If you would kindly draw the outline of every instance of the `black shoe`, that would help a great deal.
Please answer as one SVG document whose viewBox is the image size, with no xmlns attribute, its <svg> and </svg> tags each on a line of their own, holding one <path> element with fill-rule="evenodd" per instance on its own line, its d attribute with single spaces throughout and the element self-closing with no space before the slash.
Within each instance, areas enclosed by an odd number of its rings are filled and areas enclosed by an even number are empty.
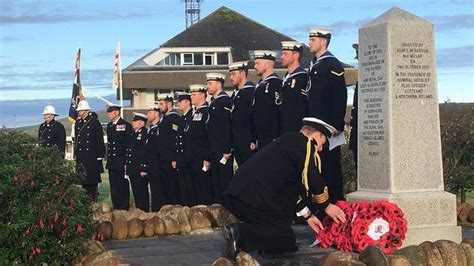
<svg viewBox="0 0 474 266">
<path fill-rule="evenodd" d="M 239 230 L 238 225 L 237 223 L 233 223 L 228 225 L 224 227 L 224 239 L 225 237 L 227 243 L 226 250 L 227 255 L 231 258 L 235 260 L 239 252 L 241 251 L 242 243 Z"/>
</svg>

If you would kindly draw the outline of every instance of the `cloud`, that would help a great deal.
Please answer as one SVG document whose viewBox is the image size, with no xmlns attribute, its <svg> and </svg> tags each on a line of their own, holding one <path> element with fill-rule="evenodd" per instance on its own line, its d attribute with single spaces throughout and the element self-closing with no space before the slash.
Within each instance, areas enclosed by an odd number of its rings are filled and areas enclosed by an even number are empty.
<svg viewBox="0 0 474 266">
<path fill-rule="evenodd" d="M 150 49 L 124 49 L 126 50 L 122 50 L 121 53 L 122 57 L 133 57 L 142 56 L 150 52 Z M 113 57 L 115 53 L 115 49 L 110 49 L 106 50 L 102 50 L 101 52 L 95 54 L 94 57 L 97 58 L 113 58 Z"/>
<path fill-rule="evenodd" d="M 458 15 L 444 15 L 426 16 L 425 18 L 430 21 L 435 25 L 435 29 L 441 31 L 447 30 L 464 29 L 470 29 L 474 28 L 474 14 L 460 14 Z"/>
<path fill-rule="evenodd" d="M 9 43 L 20 42 L 24 41 L 31 40 L 31 38 L 22 38 L 10 36 L 1 36 L 0 39 L 0 43 Z"/>
<path fill-rule="evenodd" d="M 467 45 L 467 46 L 448 48 L 436 49 L 437 60 L 437 64 L 438 68 L 460 68 L 465 67 L 470 68 L 474 68 L 474 45 Z"/>
</svg>

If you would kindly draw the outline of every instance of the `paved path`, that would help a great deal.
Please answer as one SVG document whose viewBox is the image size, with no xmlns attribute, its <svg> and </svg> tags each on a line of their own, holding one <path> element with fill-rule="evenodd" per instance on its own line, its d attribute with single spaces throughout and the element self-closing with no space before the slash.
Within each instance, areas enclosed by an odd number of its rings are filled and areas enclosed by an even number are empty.
<svg viewBox="0 0 474 266">
<path fill-rule="evenodd" d="M 221 231 L 216 231 L 212 233 L 199 235 L 178 235 L 162 237 L 144 238 L 133 240 L 114 240 L 105 242 L 107 249 L 117 251 L 125 259 L 133 264 L 152 265 L 209 265 L 224 253 L 225 244 Z M 315 265 L 325 255 L 335 249 L 310 248 L 309 246 L 311 241 L 314 237 L 309 227 L 298 225 L 293 227 L 296 234 L 299 251 L 293 254 L 287 254 L 284 256 L 260 256 L 255 253 L 250 254 L 255 258 L 263 265 Z M 463 230 L 463 238 L 469 236 L 474 236 L 474 229 Z"/>
</svg>

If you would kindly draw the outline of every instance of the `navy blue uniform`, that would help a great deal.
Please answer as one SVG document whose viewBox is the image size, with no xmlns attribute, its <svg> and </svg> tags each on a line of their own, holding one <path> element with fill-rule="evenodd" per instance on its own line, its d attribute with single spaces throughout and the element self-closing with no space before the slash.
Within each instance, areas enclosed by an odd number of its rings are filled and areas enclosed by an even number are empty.
<svg viewBox="0 0 474 266">
<path fill-rule="evenodd" d="M 151 206 L 152 212 L 156 212 L 160 210 L 162 206 L 166 204 L 166 200 L 163 181 L 163 175 L 160 170 L 159 151 L 159 123 L 154 125 L 152 124 L 149 129 L 147 134 L 146 151 L 145 155 L 144 168 L 144 172 L 146 172 L 150 184 L 151 196 Z"/>
<path fill-rule="evenodd" d="M 180 204 L 187 206 L 192 206 L 196 205 L 196 199 L 194 187 L 192 177 L 190 171 L 187 167 L 185 157 L 185 153 L 187 149 L 187 142 L 184 136 L 184 131 L 181 139 L 180 137 L 180 144 L 181 148 L 179 149 L 178 170 L 177 168 L 179 185 Z M 193 110 L 189 109 L 187 112 L 182 114 L 183 122 L 183 131 L 188 127 L 192 120 Z"/>
<path fill-rule="evenodd" d="M 129 206 L 129 193 L 130 195 L 129 181 L 124 178 L 125 172 L 124 168 L 126 157 L 126 150 L 130 147 L 132 138 L 133 130 L 131 125 L 120 117 L 115 123 L 109 122 L 107 126 L 107 160 L 106 167 L 108 170 L 109 175 L 110 189 L 113 208 L 119 210 L 128 210 Z"/>
<path fill-rule="evenodd" d="M 247 81 L 242 88 L 235 88 L 231 97 L 233 105 L 232 116 L 232 145 L 233 149 L 232 153 L 236 160 L 238 165 L 240 166 L 252 156 L 254 152 L 250 148 L 250 143 L 253 142 L 251 130 L 251 110 L 255 85 L 251 81 Z"/>
<path fill-rule="evenodd" d="M 134 131 L 131 143 L 127 153 L 126 168 L 126 173 L 130 179 L 134 198 L 136 207 L 146 212 L 150 211 L 149 210 L 149 203 L 148 180 L 148 176 L 141 176 L 140 172 L 146 172 L 146 153 L 147 131 L 146 127 L 143 127 L 135 131 Z"/>
<path fill-rule="evenodd" d="M 64 157 L 66 142 L 66 134 L 64 126 L 60 122 L 53 120 L 48 123 L 45 122 L 40 125 L 38 132 L 38 139 L 42 144 L 42 145 L 47 147 L 56 146 L 57 148 Z"/>
<path fill-rule="evenodd" d="M 347 96 L 347 90 L 345 85 L 344 70 L 339 60 L 327 51 L 318 58 L 314 58 L 311 62 L 308 74 L 310 78 L 308 84 L 309 92 L 308 105 L 308 116 L 320 119 L 335 127 L 340 132 L 344 132 L 344 119 L 346 110 Z M 341 164 L 341 151 L 339 146 L 330 151 L 327 144 L 325 147 L 321 155 L 324 166 L 322 175 L 325 177 L 331 192 L 331 202 L 335 202 L 343 199 L 343 180 Z"/>
<path fill-rule="evenodd" d="M 207 127 L 208 135 L 210 146 L 210 151 L 209 156 L 211 164 L 211 174 L 213 191 L 214 201 L 218 203 L 222 201 L 222 196 L 230 181 L 233 175 L 233 159 L 232 155 L 224 164 L 222 162 L 223 154 L 231 154 L 232 140 L 231 118 L 232 104 L 231 99 L 225 91 L 221 91 L 212 101 L 209 107 L 209 119 Z"/>
<path fill-rule="evenodd" d="M 303 125 L 302 120 L 306 116 L 307 108 L 307 98 L 308 98 L 306 89 L 308 80 L 308 73 L 300 66 L 291 73 L 286 73 L 283 80 L 281 92 L 282 102 L 280 108 L 281 134 L 291 131 L 299 131 Z"/>
<path fill-rule="evenodd" d="M 280 78 L 276 73 L 272 73 L 264 79 L 261 79 L 258 83 L 255 89 L 252 107 L 252 125 L 253 139 L 257 141 L 259 150 L 263 148 L 274 140 L 279 136 L 280 129 L 279 122 L 279 105 L 281 102 L 280 94 L 282 82 Z"/>
</svg>

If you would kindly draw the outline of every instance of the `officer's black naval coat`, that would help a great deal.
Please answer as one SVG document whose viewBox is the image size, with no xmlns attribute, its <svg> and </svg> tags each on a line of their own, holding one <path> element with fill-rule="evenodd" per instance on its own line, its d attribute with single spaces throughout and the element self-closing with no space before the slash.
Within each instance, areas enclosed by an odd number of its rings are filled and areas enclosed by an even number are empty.
<svg viewBox="0 0 474 266">
<path fill-rule="evenodd" d="M 292 218 L 308 204 L 308 198 L 314 198 L 320 208 L 324 210 L 329 203 L 329 193 L 325 182 L 320 173 L 321 164 L 316 149 L 317 142 L 309 139 L 300 132 L 288 132 L 251 157 L 247 162 L 238 169 L 226 193 L 228 200 L 226 206 L 247 223 L 239 223 L 240 234 L 244 243 L 244 250 L 249 251 L 274 249 L 289 250 L 295 247 L 295 236 L 291 228 Z"/>
<path fill-rule="evenodd" d="M 177 162 L 177 171 L 179 182 L 179 186 L 180 204 L 186 206 L 192 206 L 196 205 L 196 197 L 193 182 L 192 175 L 190 171 L 187 167 L 185 157 L 185 153 L 187 149 L 187 142 L 184 135 L 184 130 L 189 127 L 192 120 L 193 111 L 191 107 L 187 112 L 182 114 L 183 122 L 183 130 L 182 135 L 180 139 L 180 143 L 179 154 Z"/>
<path fill-rule="evenodd" d="M 302 120 L 306 116 L 307 110 L 307 100 L 308 96 L 306 91 L 308 80 L 308 73 L 300 66 L 291 73 L 286 73 L 283 79 L 281 92 L 282 102 L 280 106 L 281 130 L 281 134 L 291 131 L 299 131 L 303 125 Z"/>
<path fill-rule="evenodd" d="M 148 180 L 148 176 L 141 176 L 139 172 L 145 172 L 146 168 L 145 157 L 146 159 L 146 153 L 147 131 L 146 126 L 141 128 L 133 132 L 131 144 L 127 152 L 126 166 L 126 174 L 129 176 L 135 201 L 136 207 L 144 211 L 149 212 L 149 203 Z"/>
<path fill-rule="evenodd" d="M 48 123 L 45 122 L 40 125 L 38 132 L 38 139 L 42 144 L 42 145 L 47 147 L 56 146 L 63 155 L 65 153 L 66 139 L 66 134 L 64 126 L 59 122 L 54 119 Z"/>
<path fill-rule="evenodd" d="M 252 138 L 251 125 L 252 118 L 251 117 L 251 111 L 255 86 L 251 81 L 247 81 L 242 88 L 235 88 L 231 97 L 233 105 L 232 116 L 231 114 L 232 128 L 232 141 L 233 153 L 239 166 L 245 162 L 254 152 L 250 148 L 250 144 L 253 140 Z"/>
<path fill-rule="evenodd" d="M 232 104 L 231 99 L 225 91 L 221 91 L 217 96 L 213 98 L 209 106 L 209 118 L 207 126 L 207 129 L 210 146 L 210 151 L 211 173 L 214 201 L 215 202 L 221 202 L 224 190 L 226 189 L 233 175 L 233 159 L 232 155 L 223 165 L 221 162 L 224 153 L 231 154 L 232 140 L 231 118 Z"/>
<path fill-rule="evenodd" d="M 276 73 L 272 73 L 264 79 L 261 79 L 256 86 L 254 93 L 254 99 L 252 107 L 252 125 L 253 139 L 258 141 L 258 149 L 261 149 L 279 136 L 280 129 L 279 120 L 280 122 L 279 113 L 279 106 L 281 103 L 281 97 L 280 97 L 282 82 L 280 78 Z"/>
<path fill-rule="evenodd" d="M 194 189 L 196 204 L 212 204 L 213 199 L 213 195 L 211 182 L 210 171 L 203 171 L 203 160 L 209 161 L 209 141 L 207 133 L 208 111 L 209 104 L 206 102 L 194 111 L 191 121 L 187 124 L 184 130 L 184 139 L 186 144 L 184 157 L 186 162 L 186 167 L 189 171 L 191 176 Z"/>
<path fill-rule="evenodd" d="M 308 109 L 308 116 L 318 118 L 333 126 L 340 132 L 344 132 L 344 119 L 346 111 L 347 95 L 347 90 L 345 85 L 344 70 L 340 62 L 328 51 L 318 58 L 313 59 L 309 68 L 309 79 L 308 86 L 309 90 Z M 335 202 L 344 198 L 343 193 L 343 179 L 341 163 L 341 154 L 340 145 L 329 152 L 328 145 L 324 145 L 326 146 L 321 154 L 321 158 L 324 165 L 323 171 L 323 175 L 326 179 L 331 195 L 331 202 Z"/>
<path fill-rule="evenodd" d="M 100 171 L 102 170 L 102 166 L 98 164 L 98 159 L 102 159 L 105 154 L 105 148 L 103 136 L 103 131 L 100 122 L 89 113 L 83 120 L 79 118 L 76 120 L 75 127 L 74 151 L 77 165 L 80 172 L 84 173 L 84 178 L 81 185 L 93 185 L 101 182 Z"/>
<path fill-rule="evenodd" d="M 132 126 L 122 118 L 119 118 L 115 123 L 109 122 L 107 126 L 107 160 L 106 167 L 108 170 L 112 204 L 114 209 L 128 210 L 129 204 L 129 193 L 130 195 L 129 181 L 124 178 L 125 172 L 124 168 L 126 159 L 126 154 L 131 144 L 133 132 Z"/>
</svg>

